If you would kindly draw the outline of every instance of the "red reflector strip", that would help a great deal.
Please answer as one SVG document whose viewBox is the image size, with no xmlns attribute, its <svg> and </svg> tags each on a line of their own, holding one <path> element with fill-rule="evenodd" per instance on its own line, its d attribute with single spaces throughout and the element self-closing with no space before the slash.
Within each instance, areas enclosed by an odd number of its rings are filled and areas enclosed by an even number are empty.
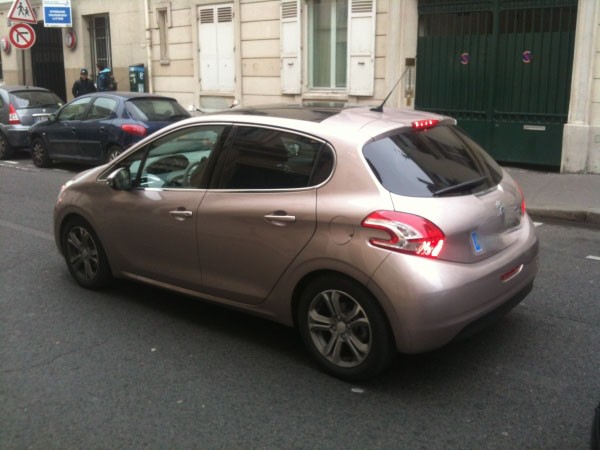
<svg viewBox="0 0 600 450">
<path fill-rule="evenodd" d="M 521 263 L 521 265 L 514 268 L 502 275 L 500 278 L 502 282 L 505 282 L 513 278 L 519 274 L 522 270 L 524 266 Z"/>
<path fill-rule="evenodd" d="M 427 120 L 422 120 L 416 121 L 411 124 L 412 128 L 416 130 L 423 130 L 428 129 L 434 127 L 439 124 L 440 121 L 436 119 L 425 119 Z"/>
</svg>

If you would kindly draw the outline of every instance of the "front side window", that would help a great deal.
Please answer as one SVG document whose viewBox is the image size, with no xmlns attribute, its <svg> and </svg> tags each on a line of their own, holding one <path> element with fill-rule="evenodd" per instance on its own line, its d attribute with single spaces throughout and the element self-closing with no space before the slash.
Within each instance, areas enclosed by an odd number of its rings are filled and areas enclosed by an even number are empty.
<svg viewBox="0 0 600 450">
<path fill-rule="evenodd" d="M 304 136 L 272 129 L 253 127 L 238 127 L 231 143 L 224 155 L 225 162 L 220 181 L 217 187 L 223 189 L 240 189 L 259 190 L 303 188 L 319 184 L 328 178 L 333 166 L 333 154 L 328 146 L 317 140 Z"/>
<path fill-rule="evenodd" d="M 313 0 L 309 5 L 309 31 L 308 35 L 309 47 L 309 80 L 311 88 L 338 89 L 344 89 L 347 84 L 348 27 L 348 0 Z"/>
<path fill-rule="evenodd" d="M 64 106 L 59 115 L 59 120 L 82 120 L 84 116 L 86 110 L 92 98 L 90 97 L 86 97 L 84 98 L 78 99 Z"/>
<path fill-rule="evenodd" d="M 221 125 L 208 125 L 188 128 L 175 131 L 154 141 L 131 155 L 120 163 L 118 167 L 124 167 L 129 170 L 132 186 L 136 188 L 205 188 L 205 171 L 210 156 L 216 146 L 225 126 Z"/>
</svg>

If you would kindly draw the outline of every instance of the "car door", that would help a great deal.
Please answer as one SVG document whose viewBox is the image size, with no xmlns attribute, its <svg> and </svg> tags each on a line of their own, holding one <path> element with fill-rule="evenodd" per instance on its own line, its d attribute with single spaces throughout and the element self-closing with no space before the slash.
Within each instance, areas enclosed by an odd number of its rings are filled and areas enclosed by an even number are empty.
<svg viewBox="0 0 600 450">
<path fill-rule="evenodd" d="M 274 129 L 252 126 L 235 127 L 233 136 L 219 160 L 220 171 L 217 181 L 211 183 L 198 212 L 198 251 L 203 274 L 203 291 L 208 294 L 248 304 L 258 304 L 264 300 L 286 269 L 310 239 L 316 229 L 316 190 L 310 174 L 323 143 L 311 138 Z M 292 165 L 293 160 L 297 159 L 299 148 L 303 148 L 304 162 Z"/>
<path fill-rule="evenodd" d="M 112 122 L 116 115 L 119 104 L 118 98 L 98 96 L 94 100 L 87 113 L 87 114 L 79 124 L 78 134 L 80 154 L 82 159 L 101 163 L 105 161 L 105 152 L 112 128 Z"/>
<path fill-rule="evenodd" d="M 45 126 L 43 130 L 49 153 L 51 157 L 72 158 L 79 158 L 80 154 L 78 140 L 78 127 L 91 101 L 91 97 L 83 97 L 73 101 L 62 108 L 59 112 L 56 120 L 49 122 Z"/>
<path fill-rule="evenodd" d="M 99 208 L 110 208 L 110 217 L 101 226 L 113 252 L 113 260 L 117 261 L 117 270 L 133 278 L 153 281 L 192 290 L 199 290 L 202 282 L 196 242 L 197 222 L 198 218 L 197 211 L 206 191 L 196 180 L 225 126 L 192 126 L 174 131 L 155 140 L 118 163 L 113 169 L 126 168 L 129 172 L 133 188 L 129 190 L 115 191 L 106 205 L 98 205 Z M 212 137 L 207 144 L 206 136 Z"/>
</svg>

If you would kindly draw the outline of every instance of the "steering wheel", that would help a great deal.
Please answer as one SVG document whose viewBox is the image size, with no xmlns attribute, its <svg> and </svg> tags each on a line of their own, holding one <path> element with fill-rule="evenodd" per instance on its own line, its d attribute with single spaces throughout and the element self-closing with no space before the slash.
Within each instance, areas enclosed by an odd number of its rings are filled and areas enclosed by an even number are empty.
<svg viewBox="0 0 600 450">
<path fill-rule="evenodd" d="M 206 163 L 208 159 L 207 157 L 203 157 L 198 161 L 194 162 L 187 167 L 184 173 L 183 178 L 183 184 L 190 187 L 198 187 L 196 186 L 192 186 L 192 178 L 195 178 L 201 174 L 205 167 Z"/>
</svg>

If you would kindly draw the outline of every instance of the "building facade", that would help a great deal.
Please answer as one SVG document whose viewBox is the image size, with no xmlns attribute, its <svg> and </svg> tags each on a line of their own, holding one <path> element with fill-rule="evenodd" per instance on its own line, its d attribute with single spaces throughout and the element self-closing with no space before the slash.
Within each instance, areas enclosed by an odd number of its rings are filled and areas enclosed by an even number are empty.
<svg viewBox="0 0 600 450">
<path fill-rule="evenodd" d="M 44 28 L 42 0 L 29 0 L 37 15 L 36 42 L 31 49 L 23 50 L 3 45 L 1 71 L 4 84 L 32 84 L 48 87 L 68 101 L 71 97 L 71 86 L 85 66 L 95 78 L 98 63 L 111 67 L 121 90 L 142 90 L 173 96 L 187 108 L 205 113 L 237 104 L 288 103 L 333 104 L 378 104 L 389 95 L 386 105 L 437 111 L 451 115 L 500 161 L 549 167 L 567 172 L 600 173 L 600 3 L 596 0 L 131 0 L 72 0 L 72 28 Z M 0 36 L 7 38 L 14 23 L 8 17 L 13 1 L 0 2 Z"/>
</svg>

